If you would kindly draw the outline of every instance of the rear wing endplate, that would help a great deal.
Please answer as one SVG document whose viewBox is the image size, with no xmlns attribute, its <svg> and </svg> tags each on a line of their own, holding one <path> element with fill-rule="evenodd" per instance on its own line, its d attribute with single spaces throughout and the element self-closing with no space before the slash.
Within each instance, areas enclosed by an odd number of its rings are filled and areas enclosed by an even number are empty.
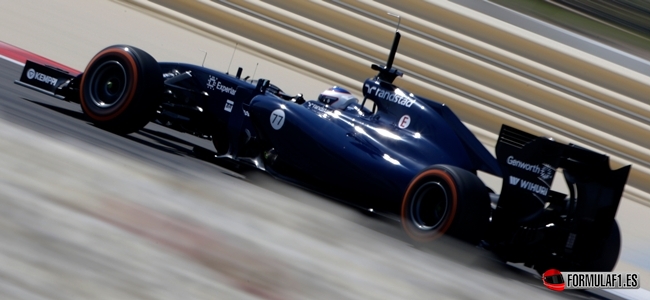
<svg viewBox="0 0 650 300">
<path fill-rule="evenodd" d="M 614 219 L 631 167 L 626 166 L 616 170 L 610 169 L 608 156 L 571 144 L 562 144 L 545 137 L 539 137 L 503 124 L 496 147 L 497 160 L 503 173 L 503 183 L 499 203 L 500 207 L 508 210 L 518 223 L 523 223 L 534 218 L 542 209 L 546 203 L 555 198 L 565 199 L 566 195 L 550 190 L 557 169 L 561 167 L 569 190 L 569 199 L 577 206 L 572 209 L 575 217 L 593 222 L 608 222 Z"/>
</svg>

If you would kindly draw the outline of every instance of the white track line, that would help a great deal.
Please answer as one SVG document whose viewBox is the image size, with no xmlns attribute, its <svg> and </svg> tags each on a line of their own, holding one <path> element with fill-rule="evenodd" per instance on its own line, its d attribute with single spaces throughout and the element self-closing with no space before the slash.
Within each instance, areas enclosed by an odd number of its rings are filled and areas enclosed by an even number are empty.
<svg viewBox="0 0 650 300">
<path fill-rule="evenodd" d="M 10 62 L 17 64 L 21 66 L 22 66 L 26 65 L 23 63 L 10 58 L 2 55 L 0 55 L 0 59 L 3 59 Z"/>
</svg>

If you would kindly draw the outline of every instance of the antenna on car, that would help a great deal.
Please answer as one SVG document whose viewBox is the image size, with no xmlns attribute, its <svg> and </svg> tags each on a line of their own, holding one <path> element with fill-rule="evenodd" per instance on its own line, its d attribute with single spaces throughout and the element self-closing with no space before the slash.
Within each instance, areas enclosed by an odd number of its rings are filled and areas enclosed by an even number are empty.
<svg viewBox="0 0 650 300">
<path fill-rule="evenodd" d="M 258 67 L 259 63 L 256 63 L 256 66 L 253 73 L 251 80 L 253 80 L 255 77 L 256 71 Z"/>
<path fill-rule="evenodd" d="M 395 57 L 398 44 L 401 37 L 401 35 L 399 32 L 399 27 L 401 23 L 401 16 L 388 12 L 387 14 L 398 18 L 398 21 L 395 32 L 395 36 L 390 52 L 389 56 L 387 61 L 386 68 L 390 70 L 392 68 L 393 62 Z"/>
<path fill-rule="evenodd" d="M 382 66 L 376 64 L 372 64 L 371 67 L 373 70 L 380 71 L 376 77 L 377 79 L 391 83 L 392 83 L 397 76 L 401 76 L 404 74 L 402 72 L 396 69 L 392 68 L 394 60 L 399 43 L 401 36 L 399 31 L 399 27 L 401 23 L 401 16 L 391 13 L 387 14 L 398 18 L 398 21 L 392 46 L 387 60 L 386 65 Z"/>
<path fill-rule="evenodd" d="M 401 21 L 401 16 L 393 13 L 387 12 L 388 15 L 393 16 L 398 18 L 398 23 L 396 28 L 396 32 L 400 30 L 399 29 Z"/>
<path fill-rule="evenodd" d="M 202 63 L 202 65 L 200 66 L 204 67 L 204 64 L 207 57 L 207 51 L 200 49 L 199 50 L 199 51 L 204 52 L 204 57 Z"/>
<path fill-rule="evenodd" d="M 236 43 L 236 44 L 233 51 L 229 65 L 227 69 L 226 75 L 227 74 L 229 74 L 229 70 L 231 66 L 232 62 L 234 58 L 234 56 L 238 46 L 238 43 Z"/>
</svg>

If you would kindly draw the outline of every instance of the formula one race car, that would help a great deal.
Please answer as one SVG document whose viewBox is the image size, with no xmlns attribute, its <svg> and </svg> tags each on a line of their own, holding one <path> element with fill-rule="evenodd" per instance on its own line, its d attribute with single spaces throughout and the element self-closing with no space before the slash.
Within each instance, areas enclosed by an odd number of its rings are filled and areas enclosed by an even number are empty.
<svg viewBox="0 0 650 300">
<path fill-rule="evenodd" d="M 111 131 L 126 134 L 139 130 L 151 121 L 176 130 L 213 140 L 215 157 L 253 166 L 276 177 L 372 211 L 396 217 L 410 237 L 421 242 L 431 241 L 444 234 L 490 249 L 506 261 L 521 262 L 541 272 L 554 268 L 564 271 L 611 271 L 616 263 L 620 249 L 620 232 L 614 219 L 631 166 L 612 171 L 607 156 L 573 145 L 560 144 L 549 138 L 535 136 L 505 125 L 500 130 L 495 159 L 447 106 L 410 93 L 392 84 L 403 73 L 392 67 L 401 34 L 397 31 L 386 65 L 371 65 L 379 73 L 362 84 L 363 100 L 358 109 L 337 110 L 320 101 L 306 101 L 300 96 L 289 96 L 264 78 L 252 82 L 241 78 L 242 68 L 234 76 L 199 66 L 172 62 L 158 62 L 143 50 L 127 45 L 110 46 L 99 52 L 80 75 L 71 74 L 56 68 L 27 61 L 20 79 L 16 83 L 64 100 L 80 103 L 83 111 L 94 124 Z M 477 176 L 478 170 L 502 177 L 503 185 L 499 194 L 492 192 Z M 566 195 L 550 189 L 558 167 L 563 170 L 570 193 Z"/>
</svg>

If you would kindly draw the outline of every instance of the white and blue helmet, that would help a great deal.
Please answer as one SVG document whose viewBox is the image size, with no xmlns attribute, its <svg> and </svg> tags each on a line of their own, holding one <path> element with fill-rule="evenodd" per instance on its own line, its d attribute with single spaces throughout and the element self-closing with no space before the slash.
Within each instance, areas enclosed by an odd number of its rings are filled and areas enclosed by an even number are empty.
<svg viewBox="0 0 650 300">
<path fill-rule="evenodd" d="M 318 101 L 324 104 L 333 109 L 345 109 L 349 104 L 354 103 L 358 103 L 358 99 L 346 90 L 340 87 L 336 86 L 328 89 L 321 93 L 318 97 Z"/>
</svg>

